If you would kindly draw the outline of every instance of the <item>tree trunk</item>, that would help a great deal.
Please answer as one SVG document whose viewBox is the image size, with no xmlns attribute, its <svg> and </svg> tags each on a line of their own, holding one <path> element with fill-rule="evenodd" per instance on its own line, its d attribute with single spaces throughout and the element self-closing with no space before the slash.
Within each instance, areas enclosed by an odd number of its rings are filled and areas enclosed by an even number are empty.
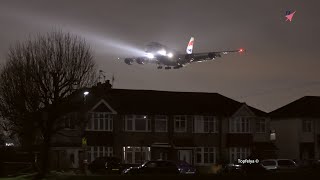
<svg viewBox="0 0 320 180">
<path fill-rule="evenodd" d="M 47 134 L 46 135 L 44 138 L 44 141 L 41 148 L 42 150 L 41 160 L 41 164 L 39 176 L 41 178 L 45 177 L 45 176 L 48 172 L 50 165 L 49 167 L 50 161 L 50 156 L 49 158 L 50 149 L 51 139 L 51 135 Z"/>
</svg>

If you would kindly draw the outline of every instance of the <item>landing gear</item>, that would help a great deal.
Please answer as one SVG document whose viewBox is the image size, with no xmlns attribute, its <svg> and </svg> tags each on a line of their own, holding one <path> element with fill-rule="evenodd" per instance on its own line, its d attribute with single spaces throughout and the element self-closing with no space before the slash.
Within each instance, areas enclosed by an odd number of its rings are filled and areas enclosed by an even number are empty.
<svg viewBox="0 0 320 180">
<path fill-rule="evenodd" d="M 168 66 L 164 68 L 167 70 L 172 69 L 170 68 L 172 67 Z"/>
<path fill-rule="evenodd" d="M 163 67 L 162 66 L 158 66 L 157 69 L 162 69 Z"/>
<path fill-rule="evenodd" d="M 175 66 L 174 69 L 178 69 L 184 66 L 180 65 L 177 65 L 179 66 Z"/>
</svg>

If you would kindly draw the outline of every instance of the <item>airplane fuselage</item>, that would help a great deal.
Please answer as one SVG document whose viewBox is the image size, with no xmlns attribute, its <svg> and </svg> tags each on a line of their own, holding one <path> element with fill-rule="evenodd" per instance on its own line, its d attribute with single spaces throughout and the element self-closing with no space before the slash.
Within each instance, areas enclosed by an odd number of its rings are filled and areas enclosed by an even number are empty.
<svg viewBox="0 0 320 180">
<path fill-rule="evenodd" d="M 221 55 L 230 53 L 239 52 L 243 52 L 243 49 L 236 50 L 218 51 L 205 52 L 197 53 L 193 53 L 193 47 L 194 39 L 192 36 L 186 49 L 186 53 L 181 53 L 169 49 L 165 46 L 159 43 L 153 42 L 147 45 L 144 56 L 125 58 L 124 61 L 126 64 L 131 65 L 135 62 L 138 64 L 158 64 L 158 69 L 162 69 L 162 66 L 165 66 L 165 69 L 170 69 L 172 68 L 177 69 L 183 67 L 188 64 L 196 62 L 201 62 L 210 60 L 214 60 L 217 57 L 221 57 Z"/>
</svg>

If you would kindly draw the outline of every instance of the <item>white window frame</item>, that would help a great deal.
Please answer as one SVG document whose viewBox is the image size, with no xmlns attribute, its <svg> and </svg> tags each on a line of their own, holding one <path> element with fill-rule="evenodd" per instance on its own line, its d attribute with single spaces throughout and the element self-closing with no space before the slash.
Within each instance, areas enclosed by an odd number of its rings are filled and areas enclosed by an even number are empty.
<svg viewBox="0 0 320 180">
<path fill-rule="evenodd" d="M 251 131 L 251 125 L 250 127 L 252 117 L 247 117 L 244 116 L 240 117 L 233 117 L 229 119 L 229 133 L 250 133 Z"/>
<path fill-rule="evenodd" d="M 313 132 L 313 121 L 310 119 L 302 119 L 302 132 L 305 133 L 309 133 Z"/>
<path fill-rule="evenodd" d="M 174 132 L 187 132 L 187 115 L 175 115 L 174 118 Z M 185 125 L 185 127 L 183 128 L 179 127 L 179 129 L 176 125 L 177 120 L 179 122 L 179 126 L 181 126 L 181 123 L 184 121 Z M 186 118 L 185 119 L 185 120 L 181 120 L 182 117 Z"/>
<path fill-rule="evenodd" d="M 214 116 L 195 116 L 194 119 L 194 133 L 218 133 L 218 121 L 216 117 Z M 205 130 L 205 126 L 207 122 L 208 129 L 210 129 L 209 126 L 211 120 L 213 124 L 213 130 L 211 131 Z"/>
<path fill-rule="evenodd" d="M 267 131 L 267 119 L 265 118 L 256 118 L 255 121 L 256 121 L 255 125 L 256 133 L 266 133 Z"/>
<path fill-rule="evenodd" d="M 168 132 L 168 116 L 166 115 L 155 115 L 154 118 L 155 128 L 155 132 Z M 165 130 L 163 130 L 157 129 L 157 123 L 161 123 L 159 122 L 165 123 Z"/>
<path fill-rule="evenodd" d="M 246 147 L 233 147 L 229 148 L 229 159 L 230 163 L 234 163 L 236 161 L 237 163 L 238 159 L 240 159 L 242 160 L 248 158 L 250 156 L 251 152 L 250 148 Z"/>
<path fill-rule="evenodd" d="M 90 112 L 89 114 L 89 118 L 88 123 L 86 127 L 86 130 L 91 131 L 113 131 L 113 114 L 109 112 Z M 97 129 L 95 126 L 95 121 L 97 121 Z M 101 128 L 101 121 L 103 122 L 102 125 L 103 124 Z M 100 117 L 101 114 L 104 117 Z M 89 122 L 90 124 L 92 126 L 89 126 Z M 106 125 L 106 124 L 108 124 L 107 128 Z"/>
<path fill-rule="evenodd" d="M 214 164 L 216 163 L 216 159 L 217 155 L 216 147 L 196 147 L 194 153 L 195 151 L 195 161 L 194 161 L 196 165 L 207 165 Z M 198 154 L 202 155 L 201 156 L 201 162 L 198 162 Z M 213 157 L 213 162 L 210 162 L 210 153 Z M 205 154 L 207 154 L 207 162 L 205 162 Z"/>
<path fill-rule="evenodd" d="M 151 132 L 151 118 L 150 120 L 149 116 L 145 115 L 125 115 L 125 131 L 130 132 Z M 146 129 L 144 130 L 136 130 L 136 120 L 139 119 L 144 119 L 146 122 Z M 128 126 L 128 121 L 132 121 L 132 129 L 129 129 Z"/>
<path fill-rule="evenodd" d="M 93 161 L 98 157 L 100 157 L 102 154 L 102 157 L 106 156 L 111 157 L 113 156 L 113 147 L 107 146 L 88 146 L 87 148 L 88 162 L 92 162 Z"/>
<path fill-rule="evenodd" d="M 141 152 L 145 155 L 144 159 L 146 160 L 150 160 L 151 158 L 151 152 L 150 147 L 142 146 L 143 147 L 133 146 L 125 146 L 127 147 L 123 147 L 123 159 L 125 163 L 139 164 L 144 162 L 138 162 L 141 160 L 136 159 L 135 156 L 135 152 Z M 129 153 L 131 153 L 131 162 L 127 160 L 129 159 L 127 158 Z"/>
</svg>

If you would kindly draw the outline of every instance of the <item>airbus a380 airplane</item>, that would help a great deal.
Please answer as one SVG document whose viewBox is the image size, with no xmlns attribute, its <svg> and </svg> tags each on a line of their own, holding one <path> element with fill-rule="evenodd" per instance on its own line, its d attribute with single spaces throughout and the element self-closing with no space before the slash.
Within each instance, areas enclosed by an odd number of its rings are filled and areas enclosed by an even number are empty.
<svg viewBox="0 0 320 180">
<path fill-rule="evenodd" d="M 139 64 L 142 64 L 153 63 L 158 65 L 158 69 L 162 69 L 163 66 L 165 66 L 165 69 L 170 69 L 172 68 L 177 69 L 182 67 L 193 62 L 200 62 L 212 60 L 225 54 L 232 53 L 239 53 L 244 52 L 244 49 L 224 51 L 209 52 L 197 53 L 193 53 L 194 36 L 193 38 L 192 36 L 187 46 L 186 53 L 186 54 L 177 53 L 169 50 L 168 49 L 167 47 L 159 43 L 155 42 L 153 42 L 147 45 L 145 52 L 145 56 L 137 57 L 124 58 L 124 62 L 129 65 L 131 65 L 135 62 Z"/>
</svg>

